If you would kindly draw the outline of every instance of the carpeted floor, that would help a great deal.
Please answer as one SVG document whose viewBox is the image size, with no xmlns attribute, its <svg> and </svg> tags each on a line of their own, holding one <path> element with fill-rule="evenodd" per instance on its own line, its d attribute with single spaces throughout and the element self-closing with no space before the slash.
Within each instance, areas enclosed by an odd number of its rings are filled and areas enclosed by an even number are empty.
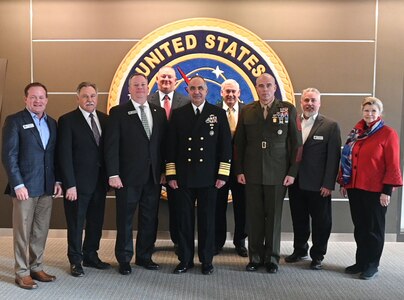
<svg viewBox="0 0 404 300">
<path fill-rule="evenodd" d="M 404 299 L 404 243 L 386 242 L 378 277 L 369 281 L 360 280 L 357 276 L 348 275 L 343 272 L 344 268 L 354 262 L 355 242 L 330 242 L 328 253 L 324 261 L 324 271 L 314 271 L 309 269 L 309 260 L 293 264 L 286 264 L 282 256 L 279 273 L 275 274 L 267 274 L 264 269 L 251 273 L 244 271 L 248 260 L 237 256 L 229 241 L 221 254 L 214 258 L 215 272 L 209 276 L 202 276 L 197 258 L 195 258 L 196 267 L 185 274 L 177 275 L 171 273 L 178 262 L 173 252 L 171 241 L 160 240 L 156 243 L 157 249 L 152 259 L 163 267 L 158 271 L 149 271 L 134 265 L 131 275 L 123 276 L 117 272 L 117 265 L 114 255 L 114 239 L 102 239 L 100 257 L 113 265 L 112 269 L 102 271 L 85 267 L 85 277 L 76 279 L 69 274 L 69 266 L 66 255 L 66 238 L 49 238 L 45 255 L 46 271 L 57 276 L 56 282 L 48 283 L 39 283 L 38 289 L 29 291 L 17 287 L 14 282 L 12 242 L 12 237 L 0 237 L 0 299 L 115 299 L 160 299 L 164 300 L 177 299 L 285 299 L 294 300 L 311 299 L 391 299 Z M 281 252 L 283 256 L 292 253 L 292 242 L 286 240 L 282 245 Z"/>
</svg>

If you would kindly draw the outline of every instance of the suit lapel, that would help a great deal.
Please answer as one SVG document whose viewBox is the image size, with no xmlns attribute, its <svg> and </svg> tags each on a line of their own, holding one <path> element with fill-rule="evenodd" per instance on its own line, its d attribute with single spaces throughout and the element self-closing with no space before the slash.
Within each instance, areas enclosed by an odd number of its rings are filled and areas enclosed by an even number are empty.
<svg viewBox="0 0 404 300">
<path fill-rule="evenodd" d="M 316 119 L 314 123 L 306 140 L 306 143 L 311 141 L 318 128 L 320 127 L 323 122 L 323 117 L 319 114 Z"/>
<path fill-rule="evenodd" d="M 23 115 L 23 119 L 24 125 L 27 124 L 32 124 L 35 126 L 29 130 L 42 148 L 43 148 L 42 140 L 41 140 L 38 128 L 37 128 L 35 123 L 32 117 L 30 112 L 27 110 L 25 110 L 25 114 Z"/>
</svg>

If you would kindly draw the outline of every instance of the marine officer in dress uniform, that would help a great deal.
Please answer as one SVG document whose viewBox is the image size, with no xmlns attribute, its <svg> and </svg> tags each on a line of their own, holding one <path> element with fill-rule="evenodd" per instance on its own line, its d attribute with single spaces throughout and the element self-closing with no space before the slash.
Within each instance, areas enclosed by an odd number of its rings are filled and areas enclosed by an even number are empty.
<svg viewBox="0 0 404 300">
<path fill-rule="evenodd" d="M 250 262 L 246 267 L 247 271 L 255 271 L 264 264 L 268 273 L 277 273 L 280 256 L 280 243 L 282 210 L 286 187 L 293 183 L 298 171 L 297 157 L 302 143 L 301 135 L 297 128 L 295 107 L 290 103 L 275 99 L 276 84 L 274 78 L 266 73 L 259 76 L 256 81 L 256 89 L 260 100 L 243 107 L 238 124 L 235 139 L 235 164 L 238 180 L 241 184 L 245 184 L 249 256 Z"/>
<path fill-rule="evenodd" d="M 214 270 L 212 263 L 215 239 L 215 211 L 217 192 L 227 181 L 230 173 L 231 154 L 231 134 L 225 111 L 218 107 L 207 102 L 206 97 L 208 90 L 205 80 L 198 75 L 190 79 L 188 88 L 192 102 L 173 111 L 170 122 L 169 129 L 167 152 L 166 177 L 171 188 L 174 189 L 177 202 L 179 239 L 179 258 L 180 262 L 174 270 L 175 274 L 183 273 L 194 266 L 193 258 L 194 256 L 195 200 L 198 199 L 197 208 L 198 230 L 198 253 L 199 259 L 202 264 L 202 273 L 209 276 Z"/>
</svg>

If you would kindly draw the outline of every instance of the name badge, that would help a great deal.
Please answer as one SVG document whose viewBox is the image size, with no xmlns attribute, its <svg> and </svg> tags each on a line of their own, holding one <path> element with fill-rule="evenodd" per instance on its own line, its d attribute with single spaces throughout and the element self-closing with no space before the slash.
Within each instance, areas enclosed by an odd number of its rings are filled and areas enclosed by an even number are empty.
<svg viewBox="0 0 404 300">
<path fill-rule="evenodd" d="M 128 115 L 138 114 L 137 113 L 137 111 L 135 110 L 130 110 L 132 111 L 128 111 Z"/>
<path fill-rule="evenodd" d="M 35 127 L 33 123 L 29 123 L 31 124 L 25 124 L 23 125 L 23 129 L 35 128 L 33 127 Z"/>
<path fill-rule="evenodd" d="M 318 136 L 314 135 L 313 138 L 315 140 L 322 140 L 325 138 L 322 136 Z"/>
</svg>

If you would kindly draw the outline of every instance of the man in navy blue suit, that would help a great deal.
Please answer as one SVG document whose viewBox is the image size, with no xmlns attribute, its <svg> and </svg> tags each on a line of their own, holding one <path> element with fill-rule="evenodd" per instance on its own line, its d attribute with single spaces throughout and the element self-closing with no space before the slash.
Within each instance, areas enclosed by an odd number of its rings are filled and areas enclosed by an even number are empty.
<svg viewBox="0 0 404 300">
<path fill-rule="evenodd" d="M 72 276 L 81 277 L 85 274 L 82 265 L 99 269 L 108 269 L 110 265 L 100 260 L 97 253 L 100 243 L 104 217 L 106 193 L 108 189 L 108 183 L 106 175 L 103 154 L 103 137 L 107 120 L 107 115 L 97 110 L 98 97 L 96 84 L 88 82 L 81 82 L 77 88 L 77 96 L 78 108 L 60 117 L 58 124 L 58 160 L 61 178 L 65 192 L 64 203 L 68 237 L 68 256 Z M 82 241 L 84 226 L 85 230 L 84 242 Z"/>
<path fill-rule="evenodd" d="M 48 101 L 46 88 L 43 84 L 36 82 L 25 86 L 25 109 L 7 117 L 3 129 L 2 152 L 2 161 L 8 176 L 8 185 L 6 191 L 12 198 L 13 204 L 13 241 L 14 245 L 16 284 L 25 289 L 34 289 L 38 286 L 33 279 L 44 282 L 54 281 L 56 277 L 43 272 L 43 256 L 50 222 L 53 198 L 62 195 L 61 185 L 55 179 L 54 159 L 56 140 L 56 121 L 44 112 Z"/>
</svg>

